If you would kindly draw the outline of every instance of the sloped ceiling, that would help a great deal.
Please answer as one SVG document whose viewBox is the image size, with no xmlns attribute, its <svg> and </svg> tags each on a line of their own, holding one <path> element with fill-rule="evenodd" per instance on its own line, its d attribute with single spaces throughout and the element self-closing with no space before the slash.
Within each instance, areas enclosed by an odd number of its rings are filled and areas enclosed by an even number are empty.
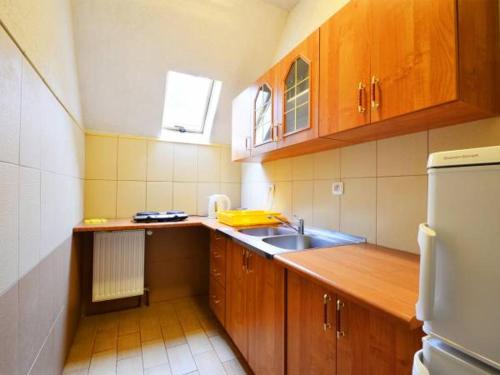
<svg viewBox="0 0 500 375">
<path fill-rule="evenodd" d="M 84 126 L 88 128 L 106 132 L 150 136 L 159 136 L 163 106 L 166 71 L 172 70 L 209 77 L 224 82 L 218 110 L 216 115 L 212 140 L 216 143 L 230 143 L 231 101 L 248 83 L 253 81 L 270 66 L 287 17 L 287 11 L 273 4 L 258 0 L 72 0 L 75 39 Z"/>
<path fill-rule="evenodd" d="M 287 10 L 291 10 L 299 1 L 300 0 L 264 0 L 264 1 L 282 8 Z"/>
</svg>

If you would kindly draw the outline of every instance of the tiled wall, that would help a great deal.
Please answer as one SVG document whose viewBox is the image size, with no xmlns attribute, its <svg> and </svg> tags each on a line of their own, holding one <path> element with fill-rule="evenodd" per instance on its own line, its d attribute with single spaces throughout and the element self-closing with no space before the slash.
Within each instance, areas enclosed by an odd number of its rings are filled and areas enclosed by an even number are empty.
<svg viewBox="0 0 500 375">
<path fill-rule="evenodd" d="M 84 134 L 82 129 L 75 123 L 49 90 L 6 33 L 0 26 L 0 305 L 0 374 L 58 374 L 62 368 L 68 342 L 78 317 L 78 300 L 70 289 L 70 277 L 74 277 L 74 259 L 71 246 L 72 228 L 83 217 Z"/>
<path fill-rule="evenodd" d="M 416 237 L 418 224 L 426 220 L 427 188 L 426 162 L 429 153 L 445 150 L 500 145 L 500 117 L 356 145 L 324 152 L 260 164 L 244 164 L 242 168 L 242 205 L 251 208 L 272 208 L 290 215 L 294 214 L 305 219 L 306 225 L 338 230 L 366 237 L 369 242 L 410 252 L 418 252 Z M 341 196 L 333 196 L 331 192 L 333 181 L 343 181 L 345 193 Z"/>
<path fill-rule="evenodd" d="M 240 165 L 231 162 L 231 152 L 229 146 L 209 146 L 166 142 L 121 136 L 86 134 L 86 143 L 85 217 L 124 218 L 129 217 L 138 211 L 149 210 L 168 210 L 172 209 L 183 210 L 190 214 L 207 215 L 208 195 L 219 193 L 229 195 L 233 207 L 240 207 Z"/>
</svg>

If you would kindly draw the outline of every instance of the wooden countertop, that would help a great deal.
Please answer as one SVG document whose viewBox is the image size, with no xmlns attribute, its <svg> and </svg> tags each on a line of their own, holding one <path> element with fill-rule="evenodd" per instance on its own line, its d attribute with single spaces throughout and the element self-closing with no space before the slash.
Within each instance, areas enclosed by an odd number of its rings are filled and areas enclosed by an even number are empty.
<svg viewBox="0 0 500 375">
<path fill-rule="evenodd" d="M 215 219 L 210 219 L 206 217 L 198 217 L 194 216 L 183 221 L 175 222 L 135 223 L 130 219 L 111 219 L 104 223 L 100 224 L 87 224 L 82 222 L 73 228 L 73 232 L 85 232 L 108 231 L 130 230 L 139 229 L 151 229 L 196 226 L 205 226 L 211 229 L 217 229 L 225 227 L 229 228 L 225 225 L 220 223 Z"/>
<path fill-rule="evenodd" d="M 415 317 L 415 305 L 418 296 L 419 256 L 368 244 L 361 244 L 311 250 L 274 255 L 274 259 L 287 268 L 319 282 L 330 288 L 361 303 L 374 307 L 408 323 L 412 328 L 422 325 Z M 215 219 L 194 216 L 180 222 L 148 223 L 136 223 L 129 219 L 114 219 L 102 224 L 89 224 L 81 223 L 72 229 L 75 233 L 82 232 L 108 231 L 203 226 L 213 229 L 218 229 L 233 237 L 237 237 L 237 230 L 226 225 L 220 223 Z"/>
<path fill-rule="evenodd" d="M 325 249 L 309 250 L 278 255 L 274 258 L 287 268 L 307 277 L 312 278 L 344 295 L 357 301 L 385 312 L 409 324 L 411 328 L 419 327 L 422 323 L 416 319 L 415 304 L 418 297 L 419 263 L 419 256 L 368 244 L 351 245 Z"/>
</svg>

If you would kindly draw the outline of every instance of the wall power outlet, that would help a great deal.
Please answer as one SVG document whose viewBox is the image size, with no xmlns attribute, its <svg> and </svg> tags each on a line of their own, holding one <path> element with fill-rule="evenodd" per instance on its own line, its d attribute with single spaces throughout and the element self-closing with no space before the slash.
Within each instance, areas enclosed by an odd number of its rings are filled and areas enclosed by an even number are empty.
<svg viewBox="0 0 500 375">
<path fill-rule="evenodd" d="M 335 195 L 343 195 L 344 189 L 344 187 L 343 182 L 334 182 L 332 185 L 332 194 Z"/>
</svg>

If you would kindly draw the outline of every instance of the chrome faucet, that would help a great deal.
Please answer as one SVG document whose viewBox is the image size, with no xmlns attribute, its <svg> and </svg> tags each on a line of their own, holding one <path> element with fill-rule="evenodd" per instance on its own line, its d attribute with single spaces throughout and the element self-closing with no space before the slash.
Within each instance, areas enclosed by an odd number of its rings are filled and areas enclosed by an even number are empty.
<svg viewBox="0 0 500 375">
<path fill-rule="evenodd" d="M 286 226 L 298 232 L 299 235 L 304 235 L 304 219 L 300 218 L 299 218 L 294 215 L 298 223 L 297 227 L 296 227 L 287 221 L 277 216 L 273 215 L 272 215 L 267 218 L 272 219 L 274 218 Z"/>
</svg>

